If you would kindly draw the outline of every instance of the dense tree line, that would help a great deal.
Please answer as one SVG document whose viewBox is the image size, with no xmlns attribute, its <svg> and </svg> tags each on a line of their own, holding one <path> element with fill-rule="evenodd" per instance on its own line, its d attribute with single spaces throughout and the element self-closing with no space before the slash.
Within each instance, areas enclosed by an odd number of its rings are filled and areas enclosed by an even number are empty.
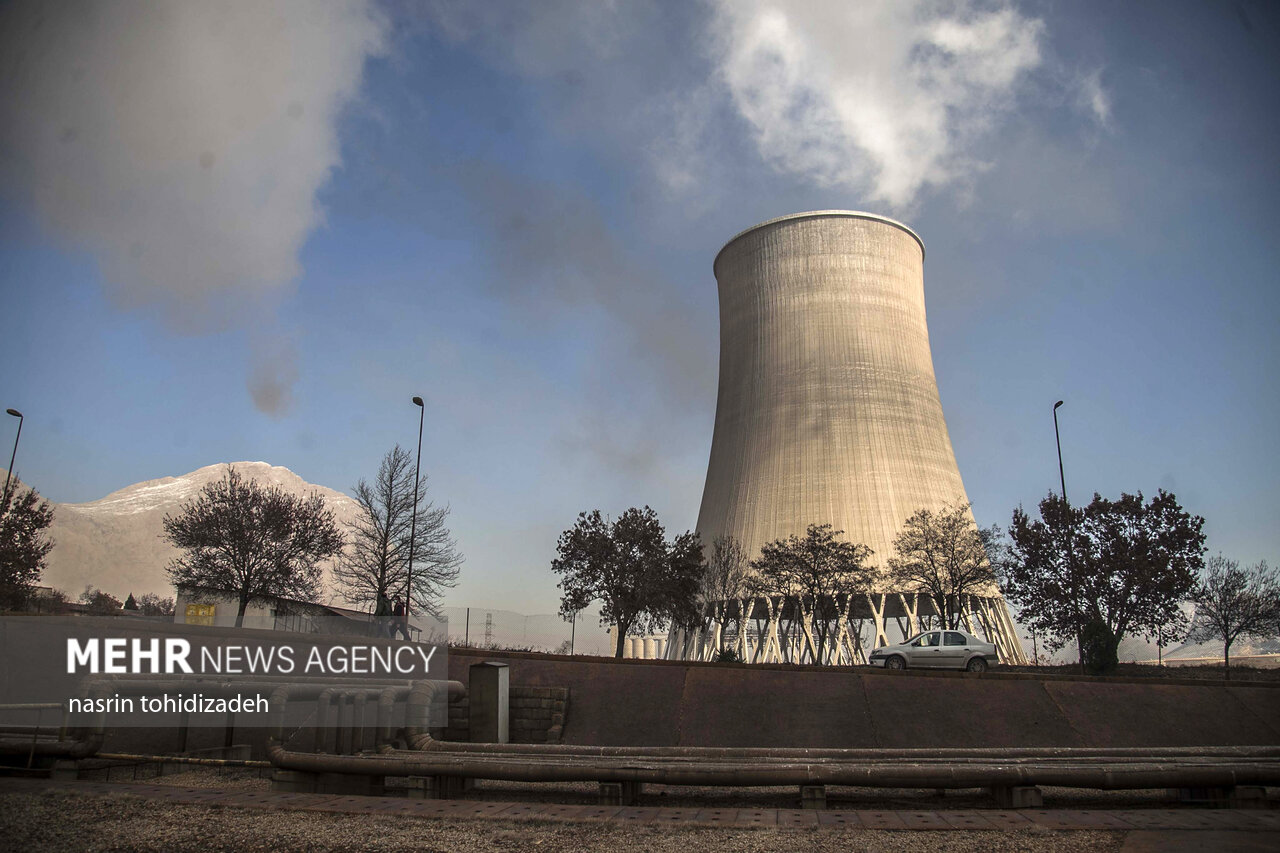
<svg viewBox="0 0 1280 853">
<path fill-rule="evenodd" d="M 602 623 L 618 625 L 618 655 L 626 634 L 699 621 L 718 602 L 763 595 L 792 602 L 811 625 L 818 659 L 834 640 L 831 633 L 852 598 L 871 592 L 876 577 L 886 577 L 894 589 L 919 591 L 931 600 L 939 626 L 960 628 L 964 596 L 1004 593 L 1022 622 L 1056 651 L 1074 643 L 1088 672 L 1106 673 L 1117 665 L 1119 644 L 1127 637 L 1222 641 L 1227 666 L 1231 645 L 1240 637 L 1280 636 L 1280 576 L 1264 563 L 1246 569 L 1221 557 L 1204 562 L 1204 520 L 1184 510 L 1172 493 L 1161 491 L 1148 501 L 1140 492 L 1111 500 L 1096 494 L 1089 505 L 1074 507 L 1052 492 L 1039 504 L 1037 517 L 1016 508 L 1007 538 L 998 527 L 978 528 L 966 503 L 912 513 L 894 540 L 894 554 L 877 567 L 869 547 L 848 541 L 828 524 L 812 524 L 804 531 L 766 544 L 752 559 L 733 538 L 717 537 L 705 559 L 696 535 L 687 533 L 668 544 L 651 509 L 629 511 L 612 523 L 596 512 L 582 514 L 574 528 L 561 535 L 553 569 L 562 576 L 562 612 L 569 615 L 594 599 L 605 603 Z M 741 611 L 735 609 L 738 631 L 744 630 Z"/>
</svg>

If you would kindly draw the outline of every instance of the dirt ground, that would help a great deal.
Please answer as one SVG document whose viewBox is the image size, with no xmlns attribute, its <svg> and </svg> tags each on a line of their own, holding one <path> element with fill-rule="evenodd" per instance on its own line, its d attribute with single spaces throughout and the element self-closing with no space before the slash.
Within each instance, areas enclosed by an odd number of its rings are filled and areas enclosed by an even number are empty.
<svg viewBox="0 0 1280 853">
<path fill-rule="evenodd" d="M 127 795 L 89 796 L 51 789 L 33 792 L 0 794 L 0 850 L 25 851 L 310 851 L 546 851 L 652 851 L 658 853 L 729 850 L 739 853 L 771 853 L 778 850 L 842 851 L 861 850 L 900 853 L 948 853 L 964 851 L 1084 851 L 1110 853 L 1121 849 L 1123 832 L 1030 830 L 1014 832 L 971 831 L 927 832 L 819 828 L 799 830 L 770 828 L 751 829 L 572 822 L 432 819 L 408 817 L 257 810 L 174 804 Z"/>
</svg>

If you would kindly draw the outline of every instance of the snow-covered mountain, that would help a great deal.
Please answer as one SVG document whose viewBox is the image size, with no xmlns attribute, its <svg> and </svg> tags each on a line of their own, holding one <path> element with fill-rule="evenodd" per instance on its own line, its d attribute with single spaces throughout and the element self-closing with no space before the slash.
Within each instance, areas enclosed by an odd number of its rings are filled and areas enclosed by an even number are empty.
<svg viewBox="0 0 1280 853">
<path fill-rule="evenodd" d="M 88 503 L 55 504 L 55 518 L 49 533 L 55 543 L 40 584 L 61 589 L 75 600 L 88 584 L 123 599 L 128 595 L 152 592 L 164 597 L 176 594 L 164 570 L 178 551 L 164 540 L 162 521 L 166 514 L 175 514 L 207 484 L 223 477 L 228 464 L 214 464 L 180 476 L 140 482 Z M 309 483 L 287 468 L 262 462 L 231 462 L 241 475 L 265 485 L 277 485 L 298 496 L 321 495 L 343 528 L 359 510 L 355 500 L 336 490 Z"/>
</svg>

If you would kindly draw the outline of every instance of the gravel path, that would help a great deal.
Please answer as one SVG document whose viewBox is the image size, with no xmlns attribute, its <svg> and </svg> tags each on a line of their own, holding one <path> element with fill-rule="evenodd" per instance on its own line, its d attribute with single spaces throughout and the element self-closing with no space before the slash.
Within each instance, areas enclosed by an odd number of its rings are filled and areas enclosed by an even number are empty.
<svg viewBox="0 0 1280 853">
<path fill-rule="evenodd" d="M 821 829 L 803 830 L 751 829 L 486 820 L 457 820 L 253 810 L 165 803 L 129 795 L 91 796 L 53 789 L 0 795 L 0 851 L 269 851 L 501 851 L 646 851 L 676 853 L 732 850 L 736 853 L 769 853 L 783 849 L 823 851 L 867 850 L 900 853 L 951 853 L 955 851 L 1082 851 L 1105 853 L 1120 850 L 1124 833 L 1083 831 L 963 832 L 928 832 Z"/>
</svg>

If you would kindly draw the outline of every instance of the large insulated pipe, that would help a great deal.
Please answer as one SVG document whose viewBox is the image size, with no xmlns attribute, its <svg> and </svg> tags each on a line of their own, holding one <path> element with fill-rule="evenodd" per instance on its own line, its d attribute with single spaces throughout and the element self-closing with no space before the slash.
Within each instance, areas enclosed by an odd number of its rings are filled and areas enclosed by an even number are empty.
<svg viewBox="0 0 1280 853">
<path fill-rule="evenodd" d="M 428 719 L 427 712 L 437 687 L 418 687 L 419 695 L 411 699 L 414 687 L 420 682 L 395 682 L 387 684 L 371 684 L 366 681 L 334 684 L 312 682 L 277 684 L 268 699 L 273 715 L 269 736 L 282 743 L 289 739 L 285 734 L 286 708 L 291 701 L 316 701 L 315 721 L 316 729 L 315 752 L 323 752 L 327 744 L 329 730 L 335 727 L 334 703 L 346 697 L 352 697 L 358 705 L 376 698 L 375 733 L 375 746 L 389 742 L 393 735 L 394 708 L 397 701 L 406 700 L 405 722 L 416 734 Z M 465 695 L 466 691 L 460 681 L 438 682 L 441 696 L 453 701 Z M 362 708 L 352 715 L 351 723 L 363 729 L 364 713 Z M 355 742 L 361 743 L 362 734 Z"/>
<path fill-rule="evenodd" d="M 29 755 L 54 756 L 77 759 L 90 757 L 99 751 L 105 738 L 105 713 L 98 712 L 91 717 L 93 721 L 90 725 L 78 727 L 72 732 L 68 731 L 64 712 L 63 724 L 56 730 L 56 740 L 42 739 L 40 731 L 32 732 L 30 737 L 14 738 L 0 737 L 0 754 L 25 753 Z M 10 710 L 43 710 L 62 707 L 61 703 L 25 703 L 3 706 Z M 106 689 L 100 684 L 92 683 L 84 690 L 84 696 L 91 698 L 106 698 Z"/>
<path fill-rule="evenodd" d="M 406 724 L 404 729 L 406 740 L 413 751 L 429 748 L 434 741 L 428 731 L 432 705 L 438 703 L 446 703 L 466 695 L 466 688 L 460 681 L 449 681 L 445 682 L 425 680 L 414 682 L 406 703 Z"/>
<path fill-rule="evenodd" d="M 498 753 L 511 755 L 625 757 L 779 760 L 801 761 L 827 759 L 900 761 L 917 762 L 932 760 L 944 761 L 1033 759 L 1038 760 L 1121 759 L 1242 758 L 1280 758 L 1280 747 L 1235 746 L 1215 747 L 1080 748 L 1076 747 L 990 748 L 760 748 L 672 746 L 664 747 L 640 746 L 589 746 L 558 744 L 493 744 L 426 740 L 417 748 L 445 752 Z"/>
<path fill-rule="evenodd" d="M 1201 760 L 1170 763 L 1115 759 L 1092 762 L 1031 764 L 988 763 L 955 765 L 943 762 L 891 763 L 880 761 L 820 761 L 771 764 L 680 759 L 614 759 L 433 752 L 390 751 L 374 756 L 336 756 L 290 752 L 274 742 L 268 744 L 268 756 L 275 766 L 291 770 L 387 776 L 456 776 L 514 781 L 568 781 L 635 782 L 681 785 L 753 786 L 817 784 L 915 788 L 958 788 L 1017 785 L 1050 785 L 1104 789 L 1175 787 L 1216 787 L 1280 782 L 1280 762 L 1253 762 L 1236 759 Z"/>
<path fill-rule="evenodd" d="M 360 746 L 363 736 L 364 706 L 368 699 L 377 698 L 375 747 L 391 740 L 393 707 L 398 699 L 405 698 L 405 730 L 409 739 L 423 738 L 425 743 L 431 740 L 426 731 L 432 703 L 452 701 L 466 695 L 466 687 L 459 681 L 440 682 L 423 680 L 405 684 L 328 686 L 324 685 L 280 685 L 271 695 L 271 706 L 276 715 L 270 734 L 278 741 L 284 742 L 284 713 L 287 702 L 314 697 L 317 702 L 315 752 L 323 752 L 328 742 L 328 730 L 333 728 L 334 750 L 341 753 Z M 354 711 L 348 714 L 350 703 L 355 703 Z"/>
<path fill-rule="evenodd" d="M 32 737 L 18 738 L 10 738 L 0 737 L 0 754 L 29 754 L 77 759 L 91 757 L 97 753 L 102 744 L 104 736 L 102 731 L 94 729 L 79 738 L 68 740 L 37 740 L 33 743 Z"/>
</svg>

